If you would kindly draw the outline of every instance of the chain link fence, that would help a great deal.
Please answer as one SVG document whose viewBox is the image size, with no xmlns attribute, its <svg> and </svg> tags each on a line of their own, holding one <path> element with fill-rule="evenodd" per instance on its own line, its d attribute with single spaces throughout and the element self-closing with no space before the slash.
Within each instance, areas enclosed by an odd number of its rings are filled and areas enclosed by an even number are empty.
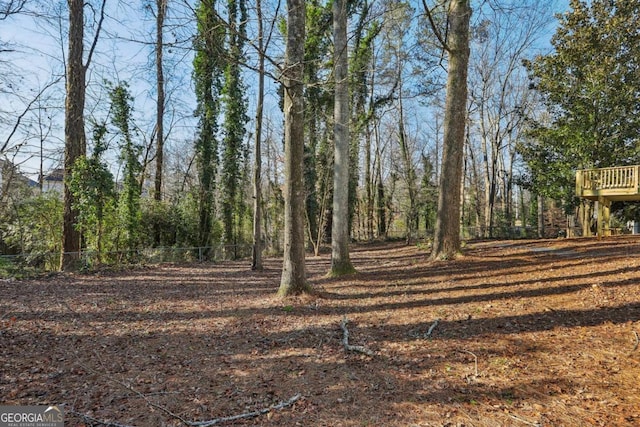
<svg viewBox="0 0 640 427">
<path fill-rule="evenodd" d="M 240 244 L 238 245 L 220 245 L 204 247 L 158 247 L 124 251 L 113 251 L 98 253 L 94 251 L 84 251 L 79 254 L 80 265 L 87 270 L 100 267 L 101 265 L 114 266 L 123 266 L 168 263 L 197 262 L 212 262 L 226 260 L 248 259 L 252 254 L 252 244 Z M 61 252 L 48 252 L 46 253 L 39 253 L 8 255 L 0 255 L 0 277 L 24 277 L 30 275 L 58 270 Z"/>
</svg>

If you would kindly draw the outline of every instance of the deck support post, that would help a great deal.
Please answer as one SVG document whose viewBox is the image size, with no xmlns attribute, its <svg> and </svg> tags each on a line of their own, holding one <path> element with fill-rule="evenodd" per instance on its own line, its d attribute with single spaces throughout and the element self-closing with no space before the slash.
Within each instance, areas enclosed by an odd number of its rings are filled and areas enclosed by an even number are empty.
<svg viewBox="0 0 640 427">
<path fill-rule="evenodd" d="M 611 235 L 610 224 L 610 214 L 611 200 L 604 197 L 598 197 L 598 207 L 597 230 L 597 234 L 599 238 Z"/>
</svg>

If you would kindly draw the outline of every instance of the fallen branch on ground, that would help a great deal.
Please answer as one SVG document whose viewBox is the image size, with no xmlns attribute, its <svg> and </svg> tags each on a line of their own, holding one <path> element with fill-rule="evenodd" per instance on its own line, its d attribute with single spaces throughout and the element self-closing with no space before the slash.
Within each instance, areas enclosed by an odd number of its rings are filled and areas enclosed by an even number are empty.
<svg viewBox="0 0 640 427">
<path fill-rule="evenodd" d="M 536 422 L 531 422 L 521 417 L 517 416 L 513 414 L 508 413 L 506 414 L 515 420 L 516 420 L 528 425 L 535 427 L 541 427 L 541 424 Z"/>
<path fill-rule="evenodd" d="M 243 419 L 254 418 L 274 410 L 282 409 L 292 405 L 303 396 L 300 394 L 296 394 L 287 401 L 254 411 L 232 416 L 222 417 L 205 421 L 190 421 L 171 411 L 165 407 L 150 400 L 147 395 L 142 393 L 129 384 L 111 377 L 107 377 L 107 380 L 119 385 L 145 401 L 148 406 L 155 408 L 186 425 L 192 427 L 208 427 L 227 422 Z M 90 416 L 73 411 L 69 411 L 89 423 L 109 427 L 134 427 L 115 422 L 99 420 Z M 99 375 L 105 375 L 83 364 L 78 358 L 80 365 L 88 371 L 93 372 Z M 94 352 L 100 364 L 102 363 L 98 354 Z"/>
<path fill-rule="evenodd" d="M 633 331 L 633 333 L 635 337 L 635 344 L 631 352 L 632 353 L 637 349 L 640 343 L 640 338 L 637 332 L 635 331 Z"/>
<path fill-rule="evenodd" d="M 475 377 L 478 377 L 478 360 L 477 355 L 467 350 L 460 350 L 473 356 L 474 357 L 475 373 Z"/>
<path fill-rule="evenodd" d="M 351 345 L 349 343 L 349 332 L 346 326 L 348 320 L 345 315 L 341 323 L 341 327 L 343 331 L 343 337 L 342 342 L 344 347 L 346 351 L 352 351 L 362 353 L 372 357 L 375 356 L 375 353 L 363 346 Z"/>
<path fill-rule="evenodd" d="M 208 427 L 228 422 L 236 421 L 242 419 L 254 418 L 268 413 L 273 410 L 279 410 L 291 406 L 302 397 L 301 394 L 296 394 L 288 400 L 272 406 L 254 411 L 231 416 L 217 418 L 205 421 L 188 421 L 166 410 L 163 411 L 175 417 L 187 426 L 194 427 Z M 134 427 L 132 426 L 99 419 L 78 412 L 74 410 L 68 410 L 68 412 L 80 418 L 87 423 L 93 425 L 101 425 L 107 427 Z M 163 409 L 157 405 L 153 404 L 152 406 L 161 409 Z M 150 403 L 148 399 L 146 403 Z"/>
<path fill-rule="evenodd" d="M 107 427 L 134 427 L 132 426 L 118 423 L 109 421 L 103 420 L 98 419 L 85 414 L 80 413 L 72 409 L 71 410 L 65 409 L 65 411 L 78 417 L 82 419 L 84 422 L 94 426 L 97 425 L 101 425 Z"/>
<path fill-rule="evenodd" d="M 287 401 L 269 407 L 254 411 L 237 415 L 218 418 L 206 421 L 194 422 L 188 422 L 187 425 L 194 427 L 208 427 L 219 424 L 243 419 L 254 418 L 258 416 L 266 414 L 273 410 L 278 410 L 292 405 L 303 396 L 300 394 L 296 394 Z"/>
<path fill-rule="evenodd" d="M 437 326 L 439 322 L 440 319 L 436 319 L 429 328 L 425 336 L 426 338 L 430 338 L 434 330 Z"/>
</svg>

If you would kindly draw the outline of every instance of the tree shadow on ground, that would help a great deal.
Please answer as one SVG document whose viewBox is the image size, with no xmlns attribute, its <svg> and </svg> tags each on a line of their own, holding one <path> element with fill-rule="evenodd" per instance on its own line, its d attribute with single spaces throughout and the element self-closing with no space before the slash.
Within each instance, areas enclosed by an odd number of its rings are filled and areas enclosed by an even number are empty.
<svg viewBox="0 0 640 427">
<path fill-rule="evenodd" d="M 62 402 L 100 418 L 138 426 L 185 425 L 160 410 L 151 410 L 148 401 L 186 419 L 206 419 L 267 407 L 300 392 L 304 397 L 295 407 L 255 421 L 238 421 L 236 425 L 383 426 L 432 425 L 520 425 L 524 422 L 543 425 L 633 425 L 640 410 L 636 389 L 640 363 L 633 349 L 633 325 L 640 321 L 640 303 L 637 298 L 640 276 L 635 259 L 624 261 L 639 246 L 633 242 L 613 248 L 607 257 L 597 243 L 571 242 L 571 251 L 583 251 L 584 260 L 557 253 L 530 251 L 553 242 L 509 246 L 501 255 L 496 247 L 485 257 L 472 247 L 463 259 L 449 263 L 431 263 L 414 248 L 377 246 L 353 253 L 363 272 L 340 279 L 327 279 L 328 258 L 309 259 L 310 280 L 323 294 L 286 300 L 274 298 L 279 278 L 279 260 L 268 260 L 266 273 L 250 272 L 246 263 L 164 267 L 99 276 L 61 276 L 50 280 L 0 284 L 5 299 L 0 302 L 0 393 L 7 404 Z M 347 316 L 351 343 L 372 349 L 374 357 L 343 349 L 342 317 Z"/>
</svg>

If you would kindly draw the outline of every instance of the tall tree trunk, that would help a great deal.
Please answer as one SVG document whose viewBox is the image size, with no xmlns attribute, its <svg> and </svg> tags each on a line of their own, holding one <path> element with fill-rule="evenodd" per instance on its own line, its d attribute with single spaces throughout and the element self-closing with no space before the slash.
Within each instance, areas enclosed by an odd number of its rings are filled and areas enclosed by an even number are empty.
<svg viewBox="0 0 640 427">
<path fill-rule="evenodd" d="M 538 238 L 544 238 L 545 234 L 544 225 L 544 199 L 541 195 L 537 195 L 537 228 Z"/>
<path fill-rule="evenodd" d="M 304 95 L 303 91 L 305 23 L 305 0 L 287 0 L 287 34 L 285 64 L 282 77 L 284 89 L 285 149 L 285 165 L 284 255 L 282 275 L 278 295 L 283 297 L 312 291 L 305 277 L 304 191 L 303 170 L 304 138 Z"/>
<path fill-rule="evenodd" d="M 81 244 L 81 237 L 75 226 L 77 219 L 78 213 L 73 207 L 74 199 L 67 183 L 76 160 L 86 154 L 86 139 L 84 126 L 85 80 L 86 71 L 83 63 L 84 19 L 84 0 L 68 0 L 69 14 L 69 24 L 68 57 L 66 75 L 65 128 L 65 148 L 64 169 L 65 167 L 63 234 L 63 246 L 60 264 L 60 270 L 74 270 L 78 268 L 79 264 Z"/>
<path fill-rule="evenodd" d="M 261 175 L 261 147 L 263 118 L 264 96 L 264 84 L 265 66 L 262 13 L 261 4 L 263 0 L 256 0 L 256 6 L 258 33 L 259 62 L 258 77 L 258 88 L 256 112 L 255 142 L 254 155 L 253 193 L 254 197 L 253 203 L 253 235 L 252 258 L 252 270 L 263 270 L 262 253 L 261 207 L 262 206 Z"/>
<path fill-rule="evenodd" d="M 399 71 L 398 76 L 400 82 L 399 89 L 399 140 L 401 151 L 405 183 L 407 187 L 407 193 L 409 205 L 406 215 L 406 245 L 411 244 L 414 232 L 417 232 L 416 203 L 417 190 L 416 185 L 416 175 L 408 144 L 404 120 L 404 111 L 402 98 L 403 86 L 401 71 Z"/>
<path fill-rule="evenodd" d="M 386 239 L 387 237 L 387 230 L 388 232 L 386 211 L 387 207 L 387 198 L 385 194 L 385 189 L 381 171 L 382 155 L 379 146 L 379 136 L 376 131 L 376 157 L 374 162 L 376 197 L 377 225 L 377 236 Z"/>
<path fill-rule="evenodd" d="M 365 161 L 365 176 L 364 178 L 366 194 L 365 207 L 366 212 L 365 227 L 367 240 L 371 241 L 374 237 L 374 178 L 372 172 L 372 137 L 370 127 L 367 123 L 365 133 L 365 147 L 364 151 Z"/>
<path fill-rule="evenodd" d="M 164 152 L 164 115 L 165 93 L 163 66 L 163 38 L 164 22 L 167 5 L 167 0 L 156 0 L 157 15 L 156 18 L 156 44 L 155 48 L 156 58 L 157 91 L 156 110 L 156 136 L 157 140 L 156 157 L 155 183 L 154 199 L 159 203 L 162 199 L 162 183 Z M 161 234 L 160 223 L 154 224 L 154 238 L 156 246 L 161 244 Z"/>
<path fill-rule="evenodd" d="M 447 90 L 445 109 L 443 156 L 435 234 L 431 257 L 435 259 L 446 259 L 454 257 L 460 250 L 460 209 L 462 170 L 464 153 L 465 129 L 467 118 L 467 80 L 469 56 L 469 25 L 471 14 L 471 8 L 468 0 L 453 0 L 450 6 L 449 17 L 450 25 L 448 50 L 449 56 Z"/>
<path fill-rule="evenodd" d="M 347 19 L 346 0 L 334 0 L 333 4 L 334 46 L 334 74 L 335 78 L 334 111 L 334 140 L 335 144 L 334 155 L 333 199 L 332 240 L 332 254 L 330 275 L 338 276 L 355 272 L 350 260 L 349 253 L 349 154 L 350 137 L 349 126 L 349 95 L 348 72 L 347 37 Z"/>
<path fill-rule="evenodd" d="M 206 259 L 210 256 L 212 243 L 211 238 L 215 205 L 214 198 L 217 172 L 219 163 L 217 134 L 218 128 L 218 117 L 220 110 L 220 82 L 223 71 L 221 59 L 224 54 L 224 30 L 215 11 L 215 0 L 201 0 L 196 11 L 198 34 L 195 41 L 194 74 L 195 89 L 198 106 L 196 111 L 199 118 L 198 134 L 195 144 L 196 158 L 200 183 L 198 203 L 199 214 L 198 237 L 198 246 L 205 248 L 201 255 Z"/>
</svg>

